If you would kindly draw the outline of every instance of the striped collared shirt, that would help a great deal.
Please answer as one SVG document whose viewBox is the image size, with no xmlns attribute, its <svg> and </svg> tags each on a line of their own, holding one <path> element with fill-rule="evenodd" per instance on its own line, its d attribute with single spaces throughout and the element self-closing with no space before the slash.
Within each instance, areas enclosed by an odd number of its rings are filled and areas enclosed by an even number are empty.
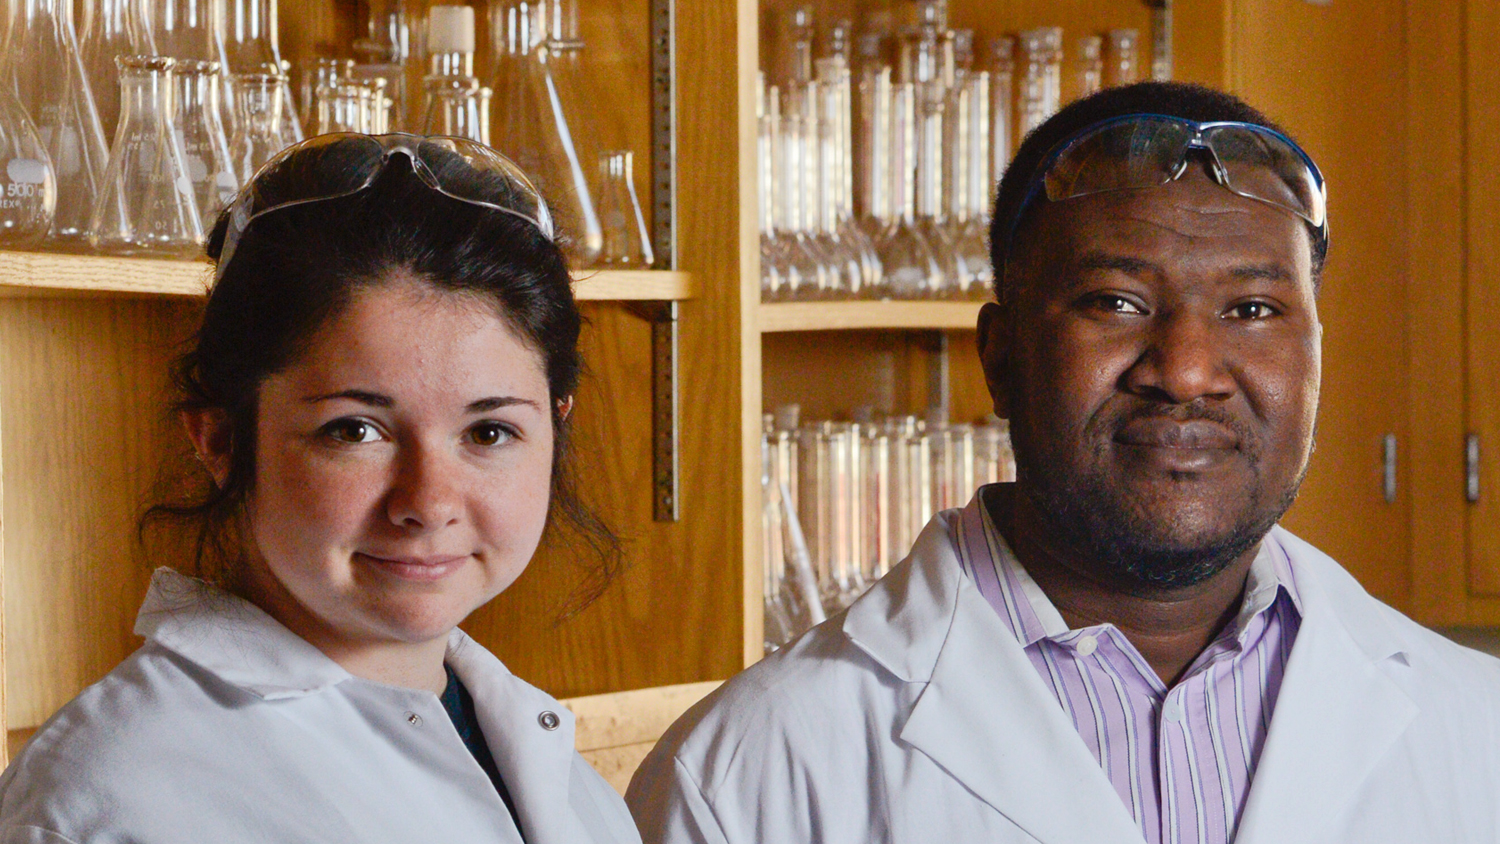
<svg viewBox="0 0 1500 844">
<path fill-rule="evenodd" d="M 1062 616 L 1014 556 L 981 503 L 982 489 L 955 521 L 955 542 L 962 566 L 1011 632 L 1080 734 L 1151 844 L 1228 844 L 1232 839 L 1247 797 L 1302 612 L 1287 553 L 1271 539 L 1264 540 L 1250 570 L 1239 614 L 1193 663 L 1170 690 L 1118 628 L 1110 623 L 1070 630 Z"/>
</svg>

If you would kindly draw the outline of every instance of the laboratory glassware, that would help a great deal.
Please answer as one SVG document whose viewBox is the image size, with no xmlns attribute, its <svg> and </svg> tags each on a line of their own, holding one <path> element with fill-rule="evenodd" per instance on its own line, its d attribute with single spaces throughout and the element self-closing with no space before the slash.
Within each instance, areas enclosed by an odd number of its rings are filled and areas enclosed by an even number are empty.
<svg viewBox="0 0 1500 844">
<path fill-rule="evenodd" d="M 1016 106 L 1017 132 L 1014 139 L 1017 143 L 1057 111 L 1060 105 L 1060 74 L 1061 52 L 1054 44 L 1061 41 L 1061 29 L 1048 27 L 1022 31 L 1018 44 L 1022 55 L 1022 69 L 1019 75 Z"/>
<path fill-rule="evenodd" d="M 363 80 L 343 80 L 333 86 L 320 87 L 315 94 L 316 133 L 353 132 L 372 134 L 372 99 L 375 91 Z"/>
<path fill-rule="evenodd" d="M 955 238 L 972 276 L 967 293 L 969 298 L 983 298 L 987 296 L 994 279 L 988 243 L 989 217 L 994 183 L 991 174 L 992 152 L 990 75 L 985 71 L 969 72 L 962 83 L 967 90 L 968 112 L 966 122 L 958 129 L 968 138 L 963 153 L 968 156 L 967 179 L 963 186 L 968 195 L 954 203 L 956 218 Z"/>
<path fill-rule="evenodd" d="M 942 290 L 943 272 L 926 238 L 916 225 L 916 164 L 917 160 L 916 89 L 914 83 L 901 83 L 890 87 L 891 131 L 888 216 L 874 241 L 884 269 L 886 293 L 895 298 L 933 298 Z"/>
<path fill-rule="evenodd" d="M 128 56 L 118 58 L 122 110 L 102 191 L 93 209 L 89 240 L 96 250 L 117 254 L 150 254 L 187 257 L 201 250 L 203 230 L 180 140 L 174 126 L 173 58 Z"/>
<path fill-rule="evenodd" d="M 1102 89 L 1104 80 L 1103 37 L 1096 35 L 1085 35 L 1077 41 L 1078 80 L 1079 86 L 1077 94 L 1079 98 L 1086 97 Z"/>
<path fill-rule="evenodd" d="M 278 28 L 278 0 L 227 0 L 226 9 L 221 13 L 224 17 L 224 49 L 228 64 L 225 72 L 279 72 L 285 74 L 289 66 L 282 58 L 279 47 Z M 287 145 L 304 139 L 303 127 L 289 86 L 283 89 L 285 98 L 282 107 L 282 121 L 284 141 Z"/>
<path fill-rule="evenodd" d="M 158 55 L 180 59 L 218 62 L 221 68 L 233 68 L 227 58 L 223 39 L 225 6 L 222 0 L 142 0 L 142 22 L 146 37 Z"/>
<path fill-rule="evenodd" d="M 262 165 L 283 148 L 284 137 L 281 123 L 286 77 L 278 73 L 238 73 L 231 76 L 231 84 L 236 118 L 230 145 L 231 162 L 236 176 L 242 185 L 248 183 Z"/>
<path fill-rule="evenodd" d="M 774 301 L 783 295 L 787 270 L 786 259 L 777 236 L 777 174 L 774 167 L 773 147 L 779 142 L 779 107 L 776 106 L 775 117 L 771 117 L 770 110 L 779 94 L 776 86 L 766 86 L 764 71 L 757 74 L 756 116 L 757 120 L 756 163 L 757 215 L 759 232 L 760 276 L 761 297 L 763 301 Z"/>
<path fill-rule="evenodd" d="M 847 60 L 847 36 L 835 36 L 835 46 L 842 51 L 833 56 L 832 71 L 834 90 L 829 100 L 828 111 L 832 121 L 834 156 L 837 160 L 833 186 L 834 198 L 831 208 L 835 236 L 851 250 L 859 265 L 859 284 L 853 292 L 858 297 L 869 297 L 881 280 L 882 268 L 872 240 L 856 220 L 854 193 L 855 172 L 854 153 L 854 101 L 853 76 Z"/>
<path fill-rule="evenodd" d="M 366 0 L 365 34 L 352 44 L 357 61 L 352 71 L 352 78 L 360 80 L 385 79 L 383 96 L 391 101 L 387 113 L 386 130 L 403 131 L 410 120 L 420 120 L 424 115 L 408 113 L 417 106 L 408 99 L 406 66 L 414 55 L 413 28 L 402 0 Z"/>
<path fill-rule="evenodd" d="M 48 153 L 33 123 L 8 85 L 0 85 L 0 248 L 28 248 L 36 245 L 52 228 L 57 198 L 57 183 Z"/>
<path fill-rule="evenodd" d="M 427 70 L 428 76 L 475 76 L 474 59 L 476 48 L 475 16 L 473 7 L 465 5 L 443 5 L 430 6 L 427 11 L 427 49 L 429 65 Z"/>
<path fill-rule="evenodd" d="M 355 62 L 351 59 L 317 57 L 312 66 L 305 69 L 302 75 L 300 98 L 300 112 L 301 122 L 313 132 L 318 133 L 319 115 L 317 111 L 317 92 L 321 89 L 334 89 L 345 82 L 354 79 Z"/>
<path fill-rule="evenodd" d="M 959 249 L 947 220 L 943 194 L 944 148 L 943 129 L 947 90 L 940 80 L 921 83 L 918 92 L 918 116 L 915 184 L 917 193 L 915 221 L 916 229 L 926 241 L 937 264 L 940 278 L 935 288 L 924 291 L 926 296 L 965 296 L 975 279 Z"/>
<path fill-rule="evenodd" d="M 218 84 L 220 73 L 218 63 L 184 60 L 176 62 L 173 68 L 175 116 L 174 124 L 180 138 L 187 175 L 193 186 L 193 195 L 205 233 L 211 229 L 218 213 L 231 202 L 239 186 L 229 149 L 228 139 L 222 123 Z"/>
<path fill-rule="evenodd" d="M 7 56 L 21 107 L 29 114 L 51 162 L 57 189 L 53 223 L 47 239 L 50 248 L 68 250 L 85 248 L 91 211 L 104 186 L 103 179 L 109 153 L 78 46 L 70 0 L 17 0 L 12 7 Z"/>
<path fill-rule="evenodd" d="M 566 236 L 564 248 L 574 263 L 584 265 L 592 262 L 604 244 L 593 195 L 574 134 L 570 115 L 565 112 L 551 62 L 552 52 L 536 30 L 541 16 L 534 0 L 505 0 L 502 16 L 506 29 L 505 50 L 495 58 L 496 72 L 492 86 L 491 131 L 496 147 L 532 176 L 552 207 L 560 229 Z"/>
<path fill-rule="evenodd" d="M 807 130 L 804 112 L 794 105 L 780 111 L 773 164 L 778 176 L 779 195 L 776 200 L 779 204 L 777 237 L 787 258 L 784 298 L 799 300 L 820 298 L 830 287 L 826 262 L 808 235 L 809 197 L 808 182 L 809 170 L 804 160 L 808 147 L 806 141 Z"/>
<path fill-rule="evenodd" d="M 1139 34 L 1137 30 L 1126 28 L 1110 30 L 1106 35 L 1105 39 L 1103 84 L 1107 86 L 1119 86 L 1134 83 L 1138 79 L 1139 56 Z"/>
<path fill-rule="evenodd" d="M 847 298 L 857 295 L 864 284 L 865 270 L 858 247 L 850 240 L 842 236 L 840 202 L 846 149 L 842 148 L 842 133 L 839 110 L 846 100 L 841 92 L 842 79 L 841 64 L 838 59 L 818 59 L 818 82 L 808 85 L 808 95 L 816 98 L 816 113 L 809 118 L 807 159 L 812 168 L 809 201 L 815 206 L 809 211 L 815 240 L 827 263 L 829 286 L 825 292 L 826 298 Z"/>
<path fill-rule="evenodd" d="M 773 414 L 764 414 L 761 440 L 762 456 L 762 561 L 764 618 L 763 623 L 764 653 L 769 654 L 791 639 L 796 634 L 782 592 L 786 574 L 779 478 L 776 474 L 777 463 L 776 450 L 778 446 Z"/>
<path fill-rule="evenodd" d="M 489 104 L 490 90 L 480 85 L 479 80 L 471 76 L 433 76 L 424 79 L 427 107 L 423 132 L 432 135 L 443 135 L 468 138 L 488 145 L 490 141 L 489 121 L 490 117 Z"/>
<path fill-rule="evenodd" d="M 1014 71 L 1015 38 L 1011 36 L 1002 36 L 991 41 L 990 88 L 991 97 L 990 102 L 991 179 L 997 182 L 1003 175 L 1011 159 L 1015 132 L 1014 107 L 1015 76 Z"/>
<path fill-rule="evenodd" d="M 105 138 L 112 138 L 118 120 L 120 108 L 118 74 L 115 58 L 120 55 L 150 55 L 156 52 L 146 36 L 142 19 L 143 13 L 142 0 L 85 0 L 83 11 L 84 22 L 79 39 L 80 52 Z"/>
<path fill-rule="evenodd" d="M 600 157 L 601 183 L 599 212 L 604 242 L 595 265 L 602 268 L 633 269 L 647 269 L 655 262 L 649 234 L 633 181 L 633 153 L 629 151 L 604 151 Z"/>
<path fill-rule="evenodd" d="M 873 423 L 873 413 L 870 419 L 860 425 L 860 455 L 862 494 L 862 516 L 860 520 L 860 574 L 867 586 L 884 576 L 899 555 L 893 551 L 893 524 L 891 518 L 892 441 L 889 431 L 884 425 Z"/>
<path fill-rule="evenodd" d="M 974 480 L 976 487 L 994 483 L 1015 481 L 1014 458 L 1010 441 L 1008 420 L 1000 419 L 991 414 L 983 425 L 977 426 L 974 431 Z"/>
</svg>

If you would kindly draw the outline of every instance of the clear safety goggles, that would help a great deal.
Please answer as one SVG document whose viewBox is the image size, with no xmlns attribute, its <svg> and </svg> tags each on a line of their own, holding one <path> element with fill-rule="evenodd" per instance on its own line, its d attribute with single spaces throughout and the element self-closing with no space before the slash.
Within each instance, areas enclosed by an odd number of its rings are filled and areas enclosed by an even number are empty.
<svg viewBox="0 0 1500 844">
<path fill-rule="evenodd" d="M 396 153 L 404 154 L 417 177 L 428 187 L 455 200 L 510 214 L 533 224 L 548 240 L 555 239 L 554 225 L 546 203 L 525 173 L 514 163 L 490 147 L 464 138 L 397 133 L 375 136 L 356 133 L 331 133 L 311 138 L 283 150 L 262 166 L 232 202 L 227 229 L 215 276 L 221 277 L 245 231 L 255 219 L 281 209 L 353 195 L 371 186 Z"/>
<path fill-rule="evenodd" d="M 1200 122 L 1152 113 L 1120 116 L 1086 127 L 1055 146 L 1044 159 L 1010 225 L 1007 241 L 1009 247 L 1024 211 L 1043 193 L 1052 202 L 1116 191 L 1158 187 L 1180 178 L 1188 169 L 1190 151 L 1201 151 L 1216 182 L 1235 194 L 1286 210 L 1316 228 L 1321 241 L 1328 240 L 1326 182 L 1312 159 L 1293 140 L 1267 127 L 1241 122 Z"/>
</svg>

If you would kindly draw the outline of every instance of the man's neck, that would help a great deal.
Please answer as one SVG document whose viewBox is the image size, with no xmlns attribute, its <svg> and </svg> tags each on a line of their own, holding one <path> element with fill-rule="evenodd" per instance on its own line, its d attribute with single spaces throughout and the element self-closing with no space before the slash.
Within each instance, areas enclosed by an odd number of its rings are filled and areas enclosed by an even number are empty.
<svg viewBox="0 0 1500 844">
<path fill-rule="evenodd" d="M 990 490 L 986 502 L 993 520 L 1021 565 L 1047 596 L 1069 627 L 1075 629 L 1109 623 L 1119 628 L 1167 686 L 1172 687 L 1194 661 L 1236 616 L 1241 605 L 1246 579 L 1258 549 L 1253 547 L 1225 568 L 1203 582 L 1184 589 L 1155 591 L 1126 589 L 1102 576 L 1093 561 L 1075 559 L 1056 543 L 1049 541 L 1038 517 L 1031 513 L 1024 496 L 1015 494 L 1013 484 Z"/>
</svg>

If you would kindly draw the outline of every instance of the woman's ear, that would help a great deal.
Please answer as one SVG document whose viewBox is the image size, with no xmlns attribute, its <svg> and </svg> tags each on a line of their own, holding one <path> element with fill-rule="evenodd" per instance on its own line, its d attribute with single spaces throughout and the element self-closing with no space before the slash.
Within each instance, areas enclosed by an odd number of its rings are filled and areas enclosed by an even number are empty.
<svg viewBox="0 0 1500 844">
<path fill-rule="evenodd" d="M 195 455 L 212 477 L 216 486 L 222 488 L 227 481 L 231 465 L 232 441 L 232 427 L 227 413 L 221 408 L 186 409 L 180 412 L 180 418 L 188 437 L 193 444 Z"/>
<path fill-rule="evenodd" d="M 556 404 L 557 412 L 557 417 L 559 422 L 566 421 L 571 414 L 574 408 L 574 397 L 570 395 L 557 400 Z"/>
</svg>

